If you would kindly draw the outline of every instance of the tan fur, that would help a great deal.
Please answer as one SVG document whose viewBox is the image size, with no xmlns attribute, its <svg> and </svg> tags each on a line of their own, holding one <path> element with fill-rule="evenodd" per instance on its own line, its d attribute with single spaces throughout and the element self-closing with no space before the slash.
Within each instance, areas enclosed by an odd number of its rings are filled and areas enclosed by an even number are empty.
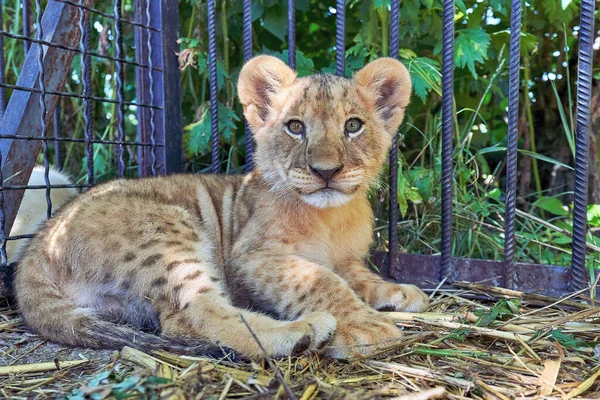
<svg viewBox="0 0 600 400">
<path fill-rule="evenodd" d="M 149 348 L 169 346 L 167 341 L 154 342 L 151 336 L 111 322 L 126 322 L 141 328 L 157 329 L 182 343 L 181 336 L 203 339 L 236 349 L 247 356 L 261 356 L 261 351 L 240 319 L 240 313 L 247 320 L 270 356 L 283 356 L 304 351 L 315 351 L 327 345 L 324 352 L 338 358 L 369 352 L 399 338 L 401 333 L 392 321 L 375 309 L 421 311 L 429 304 L 426 296 L 414 286 L 388 283 L 368 270 L 363 261 L 372 241 L 373 215 L 366 195 L 384 163 L 392 135 L 402 120 L 411 92 L 409 73 L 398 61 L 383 58 L 366 66 L 352 80 L 323 74 L 299 79 L 284 63 L 272 57 L 262 56 L 250 60 L 242 70 L 238 86 L 239 96 L 256 137 L 256 171 L 246 176 L 187 175 L 112 182 L 101 185 L 80 196 L 41 229 L 19 266 L 16 276 L 16 291 L 21 313 L 35 331 L 62 344 L 118 348 L 126 343 Z M 356 137 L 345 136 L 344 125 L 350 117 L 364 121 L 364 131 Z M 307 129 L 305 137 L 291 137 L 284 127 L 291 118 L 302 121 Z M 310 169 L 342 168 L 327 182 Z"/>
<path fill-rule="evenodd" d="M 10 236 L 16 236 L 34 233 L 34 232 L 47 217 L 46 189 L 29 189 L 24 192 L 21 204 L 10 232 Z M 73 188 L 57 188 L 51 190 L 52 211 L 55 212 L 65 204 L 70 199 L 77 194 L 77 190 Z M 14 262 L 24 246 L 27 242 L 26 239 L 8 241 L 6 247 L 7 255 L 9 264 Z M 49 180 L 51 185 L 62 185 L 73 184 L 68 176 L 52 167 L 49 171 Z M 29 186 L 41 185 L 45 185 L 45 170 L 43 166 L 36 166 L 32 171 L 28 184 Z"/>
</svg>

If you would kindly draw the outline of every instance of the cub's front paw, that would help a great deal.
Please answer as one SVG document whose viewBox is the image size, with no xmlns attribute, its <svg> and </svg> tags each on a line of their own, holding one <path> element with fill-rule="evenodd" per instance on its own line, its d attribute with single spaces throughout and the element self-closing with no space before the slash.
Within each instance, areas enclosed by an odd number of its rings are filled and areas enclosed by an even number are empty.
<svg viewBox="0 0 600 400">
<path fill-rule="evenodd" d="M 386 282 L 377 285 L 373 290 L 371 297 L 368 302 L 374 308 L 379 311 L 394 311 L 421 312 L 427 309 L 429 302 L 427 295 L 416 286 L 407 284 L 397 284 Z"/>
<path fill-rule="evenodd" d="M 338 323 L 337 328 L 330 345 L 325 348 L 324 353 L 328 356 L 342 359 L 369 354 L 380 348 L 387 347 L 399 341 L 403 334 L 393 321 L 384 315 L 369 309 L 367 309 L 345 317 L 338 317 Z"/>
</svg>

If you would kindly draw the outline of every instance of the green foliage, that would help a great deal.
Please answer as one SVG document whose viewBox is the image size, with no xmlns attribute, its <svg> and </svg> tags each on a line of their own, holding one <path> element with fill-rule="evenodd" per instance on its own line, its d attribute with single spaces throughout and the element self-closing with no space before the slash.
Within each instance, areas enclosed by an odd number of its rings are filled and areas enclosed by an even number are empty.
<svg viewBox="0 0 600 400">
<path fill-rule="evenodd" d="M 479 63 L 482 64 L 487 57 L 487 51 L 491 41 L 489 36 L 485 31 L 478 29 L 463 29 L 458 31 L 455 41 L 455 52 L 454 50 L 455 64 L 463 69 L 466 65 L 474 78 L 477 78 L 477 73 L 475 67 L 475 63 Z"/>
<path fill-rule="evenodd" d="M 595 342 L 587 341 L 583 341 L 563 332 L 559 329 L 555 329 L 545 334 L 541 333 L 534 335 L 533 340 L 540 336 L 546 336 L 549 340 L 554 341 L 567 348 L 572 349 L 576 349 L 589 347 L 593 348 L 598 344 Z"/>
<path fill-rule="evenodd" d="M 523 4 L 519 124 L 519 173 L 517 231 L 517 260 L 569 266 L 572 201 L 576 59 L 579 0 L 533 0 Z M 505 169 L 508 93 L 509 0 L 456 0 L 455 16 L 454 151 L 453 251 L 455 256 L 503 260 L 506 173 Z M 406 113 L 406 122 L 400 129 L 402 139 L 397 194 L 402 219 L 398 223 L 401 251 L 435 255 L 440 252 L 441 96 L 441 0 L 409 0 L 401 2 L 400 54 L 390 54 L 390 21 L 389 0 L 348 0 L 346 7 L 346 77 L 380 56 L 398 57 L 410 71 L 414 95 Z M 195 172 L 207 171 L 211 163 L 206 0 L 184 0 L 179 2 L 181 34 L 180 45 L 182 104 L 186 169 Z M 245 166 L 245 134 L 241 107 L 234 88 L 242 65 L 242 1 L 229 2 L 217 2 L 218 98 L 220 144 L 224 170 L 241 173 Z M 335 71 L 335 14 L 328 2 L 297 0 L 296 5 L 296 55 L 298 76 Z M 272 54 L 287 62 L 287 0 L 256 0 L 252 2 L 253 54 Z M 94 139 L 117 140 L 116 107 L 111 103 L 95 103 L 92 112 Z M 385 173 L 371 197 L 376 214 L 377 247 L 387 249 L 388 179 Z M 75 138 L 84 138 L 83 102 L 78 98 L 61 98 L 62 131 Z M 114 62 L 93 57 L 93 96 L 115 99 Z M 97 182 L 116 177 L 117 146 L 94 144 L 94 169 Z M 112 22 L 93 15 L 92 47 L 108 55 L 115 56 Z M 84 182 L 87 162 L 85 147 L 80 143 L 65 144 L 63 168 Z M 20 41 L 5 37 L 6 82 L 15 82 L 25 55 Z M 15 32 L 23 31 L 19 1 L 4 3 L 4 30 Z M 137 140 L 138 110 L 132 105 L 125 107 L 125 140 Z M 80 58 L 76 57 L 64 90 L 82 93 Z M 126 66 L 125 101 L 137 102 L 134 75 L 142 69 Z M 133 176 L 137 170 L 137 149 L 125 145 L 126 174 Z M 599 199 L 588 209 L 588 222 L 592 228 L 600 227 Z M 124 45 L 127 58 L 134 57 L 134 31 L 124 30 Z M 588 260 L 591 269 L 600 266 L 600 254 L 590 250 Z M 123 0 L 124 17 L 132 20 L 133 0 Z M 597 229 L 586 238 L 591 245 L 600 244 Z M 103 12 L 112 13 L 112 4 L 96 4 Z M 594 70 L 594 80 L 600 77 Z M 540 224 L 540 219 L 552 225 Z"/>
<path fill-rule="evenodd" d="M 518 315 L 521 304 L 520 299 L 501 299 L 489 310 L 478 310 L 473 313 L 479 317 L 476 322 L 476 326 L 484 327 L 492 325 L 496 321 L 505 319 L 505 317 L 510 317 Z"/>
</svg>

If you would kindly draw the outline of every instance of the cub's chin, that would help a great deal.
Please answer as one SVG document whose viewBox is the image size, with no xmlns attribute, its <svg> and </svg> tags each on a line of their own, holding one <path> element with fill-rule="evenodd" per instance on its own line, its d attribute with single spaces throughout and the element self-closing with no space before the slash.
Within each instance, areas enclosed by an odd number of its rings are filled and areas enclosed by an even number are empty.
<svg viewBox="0 0 600 400">
<path fill-rule="evenodd" d="M 349 202 L 352 198 L 354 194 L 347 194 L 337 190 L 333 189 L 326 188 L 307 194 L 301 195 L 301 199 L 306 203 L 311 206 L 322 209 L 328 208 L 332 208 L 341 206 Z"/>
</svg>

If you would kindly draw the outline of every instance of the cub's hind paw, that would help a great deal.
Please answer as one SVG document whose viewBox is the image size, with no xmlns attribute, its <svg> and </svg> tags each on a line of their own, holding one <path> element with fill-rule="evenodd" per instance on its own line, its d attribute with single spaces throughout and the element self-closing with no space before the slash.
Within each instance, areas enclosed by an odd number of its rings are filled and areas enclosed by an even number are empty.
<svg viewBox="0 0 600 400">
<path fill-rule="evenodd" d="M 312 352 L 320 350 L 329 343 L 337 327 L 337 320 L 330 314 L 322 312 L 314 312 L 303 317 L 304 321 L 308 322 L 313 331 L 311 342 L 311 346 L 307 349 Z"/>
<path fill-rule="evenodd" d="M 427 295 L 416 286 L 407 284 L 396 284 L 387 282 L 377 286 L 373 291 L 372 298 L 368 301 L 372 307 L 379 311 L 394 311 L 421 312 L 426 310 L 429 304 L 429 299 Z"/>
</svg>

